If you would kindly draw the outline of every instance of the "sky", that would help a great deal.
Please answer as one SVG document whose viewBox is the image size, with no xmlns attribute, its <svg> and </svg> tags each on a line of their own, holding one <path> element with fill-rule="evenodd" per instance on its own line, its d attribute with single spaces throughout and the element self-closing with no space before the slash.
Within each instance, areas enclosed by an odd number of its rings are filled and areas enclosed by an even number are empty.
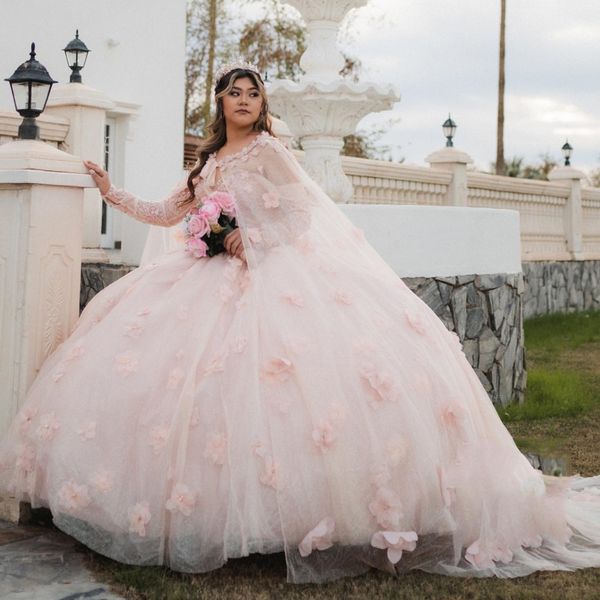
<svg viewBox="0 0 600 600">
<path fill-rule="evenodd" d="M 361 81 L 393 84 L 401 97 L 391 111 L 367 116 L 359 124 L 359 130 L 397 119 L 380 142 L 392 146 L 394 158 L 404 158 L 406 164 L 426 165 L 425 157 L 445 144 L 441 125 L 450 112 L 457 125 L 454 146 L 469 153 L 477 169 L 488 170 L 495 159 L 500 0 L 370 0 L 367 6 L 356 9 L 349 14 L 339 41 L 342 50 L 362 60 Z M 538 164 L 540 154 L 547 153 L 557 160 L 563 160 L 560 149 L 567 138 L 573 147 L 572 165 L 585 171 L 600 167 L 600 0 L 507 0 L 506 61 L 505 157 L 521 156 L 530 164 Z"/>
</svg>

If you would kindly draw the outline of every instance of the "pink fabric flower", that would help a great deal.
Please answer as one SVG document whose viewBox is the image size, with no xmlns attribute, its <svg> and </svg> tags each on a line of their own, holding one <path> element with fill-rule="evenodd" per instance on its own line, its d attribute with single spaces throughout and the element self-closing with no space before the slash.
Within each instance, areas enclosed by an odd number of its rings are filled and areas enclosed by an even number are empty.
<svg viewBox="0 0 600 600">
<path fill-rule="evenodd" d="M 186 250 L 192 254 L 196 258 L 204 258 L 207 254 L 208 246 L 202 239 L 198 238 L 189 238 L 186 244 Z"/>
<path fill-rule="evenodd" d="M 58 498 L 61 505 L 67 510 L 74 510 L 86 507 L 91 503 L 91 498 L 89 494 L 87 486 L 83 484 L 76 484 L 73 480 L 69 480 L 62 485 L 58 493 Z"/>
<path fill-rule="evenodd" d="M 177 389 L 179 385 L 184 377 L 185 373 L 181 368 L 175 366 L 169 373 L 168 379 L 166 385 L 167 389 L 173 390 Z"/>
<path fill-rule="evenodd" d="M 148 502 L 144 501 L 136 503 L 133 507 L 128 509 L 129 523 L 129 531 L 137 534 L 142 537 L 146 537 L 146 527 L 151 519 L 151 515 Z"/>
<path fill-rule="evenodd" d="M 87 441 L 96 438 L 96 423 L 93 421 L 89 421 L 81 426 L 76 430 L 78 434 L 82 440 Z"/>
<path fill-rule="evenodd" d="M 341 289 L 336 289 L 334 296 L 335 301 L 339 303 L 339 304 L 348 305 L 352 304 L 352 299 L 351 295 L 348 291 Z"/>
<path fill-rule="evenodd" d="M 159 454 L 162 449 L 165 445 L 168 439 L 169 435 L 169 427 L 162 425 L 152 427 L 149 433 L 149 445 L 151 445 L 155 454 Z"/>
<path fill-rule="evenodd" d="M 91 477 L 89 481 L 92 486 L 98 491 L 104 494 L 112 490 L 114 486 L 114 477 L 111 471 L 104 469 L 102 469 L 95 472 Z"/>
<path fill-rule="evenodd" d="M 236 353 L 241 353 L 246 348 L 248 341 L 247 337 L 242 335 L 236 338 L 233 342 L 231 348 L 232 351 Z"/>
<path fill-rule="evenodd" d="M 312 553 L 313 549 L 321 550 L 325 550 L 334 545 L 332 540 L 335 527 L 335 523 L 333 517 L 327 516 L 322 519 L 313 529 L 308 532 L 298 546 L 299 551 L 301 556 L 304 557 L 308 556 Z"/>
<path fill-rule="evenodd" d="M 264 469 L 259 478 L 260 482 L 265 485 L 277 489 L 279 480 L 279 476 L 280 466 L 279 462 L 274 460 L 270 455 L 266 455 L 263 457 L 264 461 Z"/>
<path fill-rule="evenodd" d="M 125 326 L 124 336 L 125 335 L 129 337 L 135 338 L 139 337 L 143 330 L 143 326 L 140 321 L 133 321 Z"/>
<path fill-rule="evenodd" d="M 403 515 L 402 508 L 402 503 L 399 496 L 395 492 L 388 488 L 380 487 L 377 491 L 375 499 L 369 505 L 369 509 L 371 513 L 376 519 L 381 526 L 387 529 L 393 529 L 399 527 L 399 522 Z"/>
<path fill-rule="evenodd" d="M 236 213 L 236 207 L 234 198 L 229 194 L 225 192 L 219 191 L 211 193 L 210 197 L 220 208 L 223 213 L 231 217 L 234 217 Z"/>
<path fill-rule="evenodd" d="M 130 375 L 134 373 L 138 370 L 138 362 L 137 357 L 134 353 L 130 351 L 126 351 L 115 356 L 114 359 L 115 367 L 116 371 L 124 377 L 128 377 Z"/>
<path fill-rule="evenodd" d="M 506 564 L 512 561 L 513 553 L 508 547 L 493 543 L 485 545 L 478 539 L 467 548 L 465 555 L 465 559 L 477 568 L 482 569 L 492 568 L 495 566 L 494 562 L 498 561 Z"/>
<path fill-rule="evenodd" d="M 543 539 L 541 535 L 537 534 L 532 536 L 523 538 L 521 541 L 521 545 L 525 548 L 538 548 L 542 545 Z"/>
<path fill-rule="evenodd" d="M 279 198 L 277 194 L 272 192 L 268 192 L 262 195 L 264 203 L 265 208 L 275 208 L 279 207 Z"/>
<path fill-rule="evenodd" d="M 380 549 L 387 549 L 387 556 L 392 565 L 400 561 L 403 551 L 412 551 L 416 548 L 416 544 L 418 537 L 416 532 L 412 531 L 378 531 L 373 534 L 371 541 L 371 545 Z"/>
<path fill-rule="evenodd" d="M 192 216 L 187 224 L 187 228 L 190 234 L 198 237 L 202 237 L 207 234 L 210 230 L 210 224 L 206 214 L 202 212 Z"/>
<path fill-rule="evenodd" d="M 69 351 L 66 357 L 66 360 L 71 361 L 76 359 L 82 356 L 85 352 L 85 351 L 84 347 L 80 344 L 75 344 Z"/>
<path fill-rule="evenodd" d="M 226 357 L 226 352 L 220 352 L 213 356 L 209 361 L 203 371 L 205 375 L 213 373 L 220 372 L 224 371 L 224 361 Z"/>
<path fill-rule="evenodd" d="M 37 414 L 37 409 L 29 406 L 25 406 L 19 414 L 19 429 L 22 434 L 25 434 L 30 428 L 33 421 Z"/>
<path fill-rule="evenodd" d="M 259 228 L 254 227 L 248 227 L 247 230 L 247 234 L 248 238 L 251 243 L 256 244 L 261 243 L 263 240 L 262 235 Z"/>
<path fill-rule="evenodd" d="M 406 320 L 410 327 L 423 336 L 426 332 L 426 326 L 424 321 L 420 313 L 415 310 L 408 310 L 408 308 L 405 312 L 405 316 Z"/>
<path fill-rule="evenodd" d="M 66 372 L 65 365 L 66 364 L 62 363 L 58 365 L 58 366 L 54 371 L 52 375 L 52 380 L 56 383 L 64 376 Z"/>
<path fill-rule="evenodd" d="M 60 424 L 53 411 L 41 416 L 40 419 L 39 425 L 36 432 L 39 439 L 46 441 L 53 439 L 60 427 Z"/>
<path fill-rule="evenodd" d="M 287 290 L 282 294 L 282 298 L 286 300 L 291 304 L 300 307 L 304 307 L 304 299 L 301 294 L 297 291 L 293 290 Z"/>
<path fill-rule="evenodd" d="M 222 433 L 212 433 L 209 437 L 207 441 L 204 453 L 204 456 L 211 459 L 215 465 L 223 465 L 226 457 L 227 441 L 226 436 Z"/>
<path fill-rule="evenodd" d="M 200 209 L 210 223 L 216 223 L 221 211 L 221 209 L 219 205 L 211 199 L 207 198 L 203 203 Z"/>
<path fill-rule="evenodd" d="M 196 495 L 189 490 L 188 486 L 182 483 L 177 483 L 174 487 L 171 496 L 166 502 L 165 506 L 170 512 L 178 511 L 185 516 L 189 516 L 191 514 L 196 502 Z"/>
<path fill-rule="evenodd" d="M 393 390 L 393 383 L 390 375 L 377 369 L 373 363 L 369 361 L 365 361 L 360 368 L 360 374 L 364 382 L 371 393 L 371 395 L 378 403 L 384 400 L 392 399 L 391 395 Z"/>
<path fill-rule="evenodd" d="M 294 371 L 294 365 L 289 359 L 282 357 L 274 357 L 267 361 L 262 370 L 261 377 L 280 382 L 286 381 Z"/>
<path fill-rule="evenodd" d="M 312 432 L 312 438 L 317 447 L 322 451 L 329 450 L 333 445 L 337 436 L 334 427 L 330 421 L 320 421 Z"/>
</svg>

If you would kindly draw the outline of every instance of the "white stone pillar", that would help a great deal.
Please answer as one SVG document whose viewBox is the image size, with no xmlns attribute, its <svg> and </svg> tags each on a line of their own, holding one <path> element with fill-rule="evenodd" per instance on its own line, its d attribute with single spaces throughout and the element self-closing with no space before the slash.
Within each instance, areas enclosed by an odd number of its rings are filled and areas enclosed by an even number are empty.
<svg viewBox="0 0 600 600">
<path fill-rule="evenodd" d="M 565 223 L 567 242 L 567 248 L 574 260 L 580 260 L 584 259 L 583 252 L 582 225 L 583 221 L 582 212 L 582 203 L 581 180 L 585 177 L 584 173 L 570 166 L 562 166 L 554 169 L 549 173 L 548 178 L 551 181 L 556 181 L 570 186 L 570 192 L 568 201 L 566 206 Z"/>
<path fill-rule="evenodd" d="M 67 83 L 54 86 L 45 111 L 50 115 L 65 117 L 69 120 L 70 126 L 65 142 L 67 151 L 72 154 L 92 160 L 100 165 L 104 164 L 104 131 L 106 120 L 106 111 L 115 105 L 113 101 L 103 93 L 80 83 Z M 102 200 L 97 189 L 84 190 L 83 219 L 83 244 L 87 260 L 107 260 L 106 252 L 101 249 L 101 234 Z"/>
<path fill-rule="evenodd" d="M 80 159 L 39 141 L 21 140 L 0 145 L 0 436 L 5 431 L 15 415 L 29 387 L 45 358 L 67 337 L 79 315 L 79 290 L 80 286 L 83 190 L 95 186 Z"/>
<path fill-rule="evenodd" d="M 449 171 L 452 175 L 452 179 L 449 185 L 446 198 L 446 204 L 457 206 L 468 206 L 467 171 L 466 166 L 474 161 L 468 154 L 453 147 L 445 147 L 442 149 L 434 152 L 426 157 L 426 161 L 430 163 L 431 168 Z"/>
</svg>

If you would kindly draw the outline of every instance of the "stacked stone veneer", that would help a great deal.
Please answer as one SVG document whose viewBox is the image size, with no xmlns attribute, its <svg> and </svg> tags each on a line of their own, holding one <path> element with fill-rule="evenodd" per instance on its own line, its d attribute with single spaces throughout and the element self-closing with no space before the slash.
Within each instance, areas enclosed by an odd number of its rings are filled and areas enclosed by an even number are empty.
<svg viewBox="0 0 600 600">
<path fill-rule="evenodd" d="M 557 261 L 523 262 L 522 266 L 525 283 L 524 306 L 524 319 L 540 315 L 561 312 L 570 312 L 594 309 L 600 309 L 600 260 L 585 260 L 581 261 Z"/>
<path fill-rule="evenodd" d="M 522 273 L 508 274 L 475 275 L 429 278 L 403 278 L 404 282 L 436 313 L 449 329 L 457 333 L 463 345 L 464 352 L 494 404 L 501 405 L 523 401 L 526 382 L 526 370 L 523 325 L 523 301 L 524 284 Z"/>
<path fill-rule="evenodd" d="M 523 400 L 526 379 L 523 332 L 523 276 L 519 274 L 476 275 L 452 277 L 422 278 L 402 278 L 412 291 L 431 307 L 449 329 L 457 333 L 462 343 L 465 354 L 494 403 L 501 405 Z M 87 263 L 82 266 L 81 309 L 98 291 L 135 268 L 130 266 Z"/>
</svg>

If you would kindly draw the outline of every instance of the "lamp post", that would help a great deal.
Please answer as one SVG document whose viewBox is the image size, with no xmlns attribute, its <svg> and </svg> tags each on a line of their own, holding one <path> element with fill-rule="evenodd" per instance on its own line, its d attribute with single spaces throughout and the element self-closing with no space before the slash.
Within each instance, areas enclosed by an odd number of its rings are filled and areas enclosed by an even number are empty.
<svg viewBox="0 0 600 600">
<path fill-rule="evenodd" d="M 57 82 L 53 80 L 44 66 L 35 59 L 35 43 L 31 43 L 30 59 L 19 66 L 11 77 L 4 79 L 10 83 L 14 104 L 17 111 L 23 118 L 18 131 L 18 139 L 39 139 L 39 128 L 35 119 L 44 111 L 52 85 Z"/>
<path fill-rule="evenodd" d="M 570 166 L 570 158 L 572 154 L 573 149 L 572 147 L 567 140 L 565 144 L 562 146 L 561 150 L 565 160 L 564 165 L 565 166 Z"/>
<path fill-rule="evenodd" d="M 87 56 L 90 51 L 87 47 L 84 42 L 79 39 L 79 34 L 77 29 L 75 38 L 69 42 L 63 50 L 69 67 L 72 71 L 70 78 L 70 83 L 82 83 L 80 71 L 84 67 L 87 60 Z"/>
<path fill-rule="evenodd" d="M 457 126 L 455 122 L 454 122 L 449 114 L 448 119 L 444 122 L 442 126 L 444 135 L 447 139 L 446 143 L 446 147 L 453 147 L 453 142 L 452 140 L 454 136 Z"/>
</svg>

